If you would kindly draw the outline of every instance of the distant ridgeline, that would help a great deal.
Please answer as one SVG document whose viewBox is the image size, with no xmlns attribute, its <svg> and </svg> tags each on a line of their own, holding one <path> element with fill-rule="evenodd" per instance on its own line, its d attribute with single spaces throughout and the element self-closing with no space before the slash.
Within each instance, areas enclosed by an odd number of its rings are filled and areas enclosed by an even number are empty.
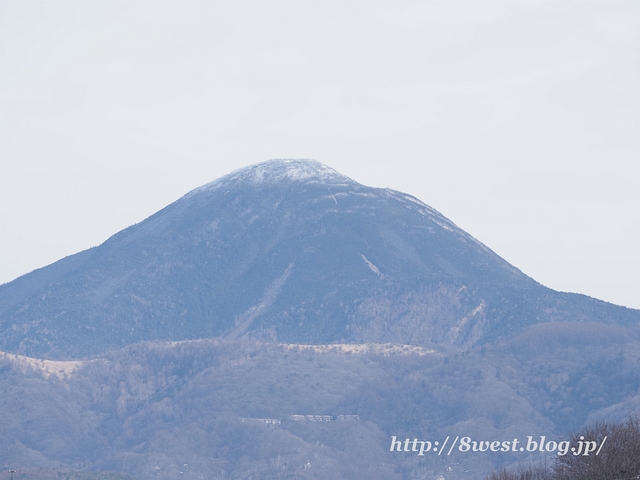
<svg viewBox="0 0 640 480">
<path fill-rule="evenodd" d="M 640 313 L 580 295 L 561 293 L 545 288 L 511 265 L 432 208 L 409 195 L 392 190 L 366 187 L 318 162 L 309 160 L 275 160 L 244 168 L 194 190 L 147 219 L 114 235 L 101 245 L 66 258 L 0 286 L 0 351 L 51 359 L 78 359 L 145 340 L 177 341 L 204 338 L 241 338 L 301 344 L 397 344 L 428 347 L 447 346 L 467 350 L 548 322 L 594 323 L 625 327 L 639 325 Z"/>
</svg>

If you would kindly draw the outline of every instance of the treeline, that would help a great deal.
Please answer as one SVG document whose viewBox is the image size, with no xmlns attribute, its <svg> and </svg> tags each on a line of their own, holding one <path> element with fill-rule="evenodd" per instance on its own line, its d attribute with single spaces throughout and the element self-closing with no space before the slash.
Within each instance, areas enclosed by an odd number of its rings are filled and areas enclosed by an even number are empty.
<svg viewBox="0 0 640 480">
<path fill-rule="evenodd" d="M 579 445 L 579 442 L 594 441 L 603 448 L 595 455 L 593 451 L 588 455 L 569 452 L 565 455 L 557 457 L 551 465 L 543 463 L 522 468 L 500 470 L 489 475 L 486 480 L 628 480 L 640 478 L 640 417 L 632 416 L 622 423 L 618 424 L 607 422 L 601 422 L 570 435 L 568 439 L 571 445 Z"/>
</svg>

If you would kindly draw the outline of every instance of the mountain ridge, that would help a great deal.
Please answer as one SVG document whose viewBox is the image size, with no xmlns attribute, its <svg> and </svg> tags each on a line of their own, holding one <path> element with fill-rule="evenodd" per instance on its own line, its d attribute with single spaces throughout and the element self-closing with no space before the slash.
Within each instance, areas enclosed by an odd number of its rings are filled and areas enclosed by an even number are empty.
<svg viewBox="0 0 640 480">
<path fill-rule="evenodd" d="M 365 186 L 313 160 L 272 160 L 240 169 L 191 191 L 146 219 L 119 232 L 100 245 L 71 256 L 0 286 L 0 349 L 18 354 L 56 358 L 79 358 L 145 340 L 171 341 L 213 337 L 237 338 L 243 336 L 262 341 L 297 343 L 395 343 L 421 345 L 451 344 L 464 349 L 503 337 L 535 323 L 576 319 L 629 324 L 640 323 L 640 311 L 617 307 L 577 295 L 555 292 L 536 282 L 428 205 L 405 193 Z"/>
</svg>

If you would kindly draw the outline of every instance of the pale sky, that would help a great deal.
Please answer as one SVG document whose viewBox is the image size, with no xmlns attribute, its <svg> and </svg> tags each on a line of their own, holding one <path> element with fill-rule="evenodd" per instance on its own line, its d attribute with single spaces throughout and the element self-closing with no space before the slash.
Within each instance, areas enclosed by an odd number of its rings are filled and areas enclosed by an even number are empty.
<svg viewBox="0 0 640 480">
<path fill-rule="evenodd" d="M 556 290 L 577 292 L 640 309 L 640 1 L 478 0 L 406 1 L 401 0 L 335 1 L 44 1 L 0 0 L 0 284 L 102 242 L 118 231 L 149 216 L 192 189 L 240 167 L 274 158 L 314 158 L 366 185 L 392 188 L 414 195 L 437 210 L 536 280 Z"/>
</svg>

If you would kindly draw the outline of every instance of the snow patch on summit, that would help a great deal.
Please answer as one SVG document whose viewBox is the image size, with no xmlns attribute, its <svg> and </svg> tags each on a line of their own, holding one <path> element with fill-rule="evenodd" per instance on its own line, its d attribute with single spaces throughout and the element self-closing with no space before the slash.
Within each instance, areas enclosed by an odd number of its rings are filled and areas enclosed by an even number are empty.
<svg viewBox="0 0 640 480">
<path fill-rule="evenodd" d="M 335 170 L 319 162 L 312 160 L 273 160 L 249 167 L 238 172 L 243 179 L 250 180 L 255 183 L 262 183 L 272 181 L 284 180 L 299 181 L 328 181 L 333 182 L 337 180 L 342 182 L 346 181 L 354 182 Z"/>
<path fill-rule="evenodd" d="M 284 181 L 342 185 L 357 184 L 357 182 L 316 160 L 304 159 L 274 159 L 239 169 L 214 181 L 200 187 L 190 192 L 186 196 L 208 191 L 216 190 L 225 184 L 240 182 L 248 182 L 256 185 L 261 184 L 275 183 Z"/>
</svg>

